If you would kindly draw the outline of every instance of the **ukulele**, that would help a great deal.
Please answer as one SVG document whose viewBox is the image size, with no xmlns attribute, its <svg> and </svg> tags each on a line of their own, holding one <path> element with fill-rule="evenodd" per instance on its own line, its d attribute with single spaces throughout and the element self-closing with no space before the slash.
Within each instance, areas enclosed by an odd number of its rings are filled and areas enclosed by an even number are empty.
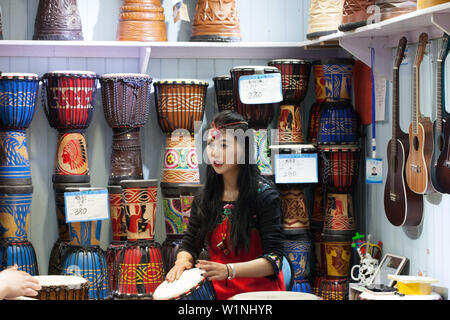
<svg viewBox="0 0 450 320">
<path fill-rule="evenodd" d="M 436 119 L 433 125 L 434 148 L 430 170 L 432 183 L 435 190 L 441 193 L 450 193 L 450 114 L 445 111 L 445 77 L 443 76 L 445 69 L 445 60 L 449 52 L 450 46 L 449 36 L 445 33 L 443 40 L 442 46 L 440 50 L 437 62 L 437 90 Z"/>
<path fill-rule="evenodd" d="M 401 130 L 399 120 L 399 69 L 404 56 L 407 43 L 407 39 L 403 36 L 399 41 L 393 71 L 393 96 L 392 119 L 392 137 L 389 141 L 387 147 L 388 171 L 385 183 L 384 196 L 384 207 L 387 218 L 392 225 L 397 226 L 415 226 L 421 223 L 423 211 L 423 201 L 422 196 L 411 191 L 406 185 L 405 164 L 409 152 L 408 135 Z"/>
<path fill-rule="evenodd" d="M 410 151 L 407 159 L 406 172 L 407 184 L 412 191 L 418 194 L 429 194 L 435 191 L 431 182 L 430 172 L 431 158 L 433 150 L 432 129 L 432 124 L 430 118 L 426 117 L 422 117 L 420 109 L 420 85 L 420 65 L 423 59 L 428 39 L 427 33 L 422 33 L 419 38 L 419 42 L 415 59 L 413 70 L 413 104 L 412 121 L 409 127 L 409 143 Z"/>
</svg>

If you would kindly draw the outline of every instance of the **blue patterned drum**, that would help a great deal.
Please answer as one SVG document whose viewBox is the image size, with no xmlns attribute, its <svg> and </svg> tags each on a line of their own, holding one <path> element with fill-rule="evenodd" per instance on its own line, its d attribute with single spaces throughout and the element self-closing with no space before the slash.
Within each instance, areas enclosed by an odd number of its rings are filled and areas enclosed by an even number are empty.
<svg viewBox="0 0 450 320">
<path fill-rule="evenodd" d="M 352 85 L 353 69 L 354 59 L 326 59 L 322 61 L 323 63 L 323 69 L 325 80 L 326 100 L 330 102 L 335 101 L 350 101 L 352 96 Z"/>
<path fill-rule="evenodd" d="M 319 124 L 318 141 L 317 139 L 318 144 L 359 144 L 360 132 L 359 125 L 360 123 L 359 118 L 351 103 L 343 101 L 345 102 L 326 103 L 322 104 L 322 109 Z"/>
<path fill-rule="evenodd" d="M 3 129 L 27 129 L 33 118 L 35 110 L 36 100 L 38 94 L 38 90 L 40 78 L 37 74 L 27 73 L 2 73 L 0 76 L 0 124 Z"/>
<path fill-rule="evenodd" d="M 8 267 L 12 266 L 17 265 L 19 270 L 26 272 L 33 276 L 38 275 L 38 267 L 36 258 L 36 254 L 33 246 L 30 242 L 26 241 L 6 241 L 2 240 L 0 244 L 0 271 Z"/>
<path fill-rule="evenodd" d="M 89 299 L 96 299 L 96 300 L 108 298 L 110 294 L 108 275 L 108 267 L 106 257 L 104 252 L 99 246 L 83 247 L 72 246 L 64 258 L 62 275 L 70 275 L 82 277 L 90 282 L 89 295 Z"/>
<path fill-rule="evenodd" d="M 26 241 L 29 227 L 30 215 L 30 207 L 32 200 L 33 187 L 30 185 L 26 186 L 0 186 L 0 238 L 10 241 Z"/>
<path fill-rule="evenodd" d="M 32 183 L 31 178 L 31 171 L 28 151 L 26 134 L 25 130 L 16 130 L 14 131 L 0 131 L 0 184 L 5 185 L 29 185 Z"/>
<path fill-rule="evenodd" d="M 301 280 L 305 279 L 309 272 L 310 266 L 311 244 L 310 234 L 301 234 L 299 235 L 286 235 L 283 244 L 284 248 L 284 252 L 291 262 L 293 267 L 294 280 Z"/>
</svg>

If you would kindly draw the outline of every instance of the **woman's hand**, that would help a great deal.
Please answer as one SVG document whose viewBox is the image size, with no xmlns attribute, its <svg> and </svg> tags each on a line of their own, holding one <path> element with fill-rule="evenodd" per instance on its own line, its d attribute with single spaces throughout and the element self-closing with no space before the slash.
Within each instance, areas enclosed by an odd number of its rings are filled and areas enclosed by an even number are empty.
<svg viewBox="0 0 450 320">
<path fill-rule="evenodd" d="M 214 262 L 205 260 L 198 260 L 196 267 L 204 271 L 203 276 L 209 279 L 210 280 L 223 280 L 227 278 L 228 276 L 228 267 L 224 264 Z"/>
<path fill-rule="evenodd" d="M 189 253 L 185 252 L 181 252 L 177 255 L 177 259 L 172 269 L 167 273 L 166 278 L 167 282 L 172 282 L 179 279 L 181 275 L 185 270 L 190 269 L 192 268 L 194 264 L 192 256 Z"/>
<path fill-rule="evenodd" d="M 0 299 L 7 298 L 15 298 L 21 296 L 36 296 L 41 287 L 37 279 L 34 278 L 29 274 L 23 271 L 19 271 L 17 265 L 14 266 L 0 272 Z"/>
</svg>

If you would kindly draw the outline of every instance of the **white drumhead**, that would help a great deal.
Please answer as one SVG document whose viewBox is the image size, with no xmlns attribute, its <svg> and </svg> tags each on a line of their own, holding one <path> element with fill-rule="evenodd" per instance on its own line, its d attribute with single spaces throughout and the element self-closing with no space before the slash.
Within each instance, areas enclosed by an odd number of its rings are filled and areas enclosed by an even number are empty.
<svg viewBox="0 0 450 320">
<path fill-rule="evenodd" d="M 299 292 L 281 291 L 259 291 L 255 292 L 248 292 L 235 295 L 229 299 L 231 300 L 321 300 L 318 296 L 312 294 Z"/>
<path fill-rule="evenodd" d="M 16 77 L 33 78 L 39 78 L 39 75 L 34 73 L 1 73 L 1 77 Z"/>
<path fill-rule="evenodd" d="M 38 280 L 41 286 L 41 287 L 60 286 L 66 286 L 70 289 L 78 289 L 82 286 L 81 285 L 87 282 L 87 280 L 81 277 L 76 276 L 52 275 L 46 275 L 42 276 L 34 276 L 34 278 Z"/>
<path fill-rule="evenodd" d="M 167 300 L 178 296 L 182 294 L 187 292 L 194 287 L 204 279 L 201 273 L 204 272 L 197 268 L 192 268 L 183 272 L 179 279 L 173 282 L 169 283 L 167 280 L 158 286 L 154 292 L 153 297 L 156 300 Z"/>
</svg>

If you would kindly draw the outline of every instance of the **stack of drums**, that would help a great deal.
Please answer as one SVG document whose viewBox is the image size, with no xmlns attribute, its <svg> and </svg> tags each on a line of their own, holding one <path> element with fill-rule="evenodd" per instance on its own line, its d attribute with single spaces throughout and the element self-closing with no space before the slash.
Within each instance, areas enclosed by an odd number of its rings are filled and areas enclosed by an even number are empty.
<svg viewBox="0 0 450 320">
<path fill-rule="evenodd" d="M 235 111 L 242 115 L 244 119 L 248 122 L 249 128 L 254 130 L 255 152 L 255 160 L 261 174 L 269 177 L 273 177 L 273 172 L 270 158 L 269 143 L 270 138 L 268 132 L 268 127 L 274 117 L 275 109 L 279 107 L 280 103 L 245 104 L 241 100 L 239 87 L 240 78 L 244 76 L 253 76 L 267 74 L 282 74 L 278 68 L 269 66 L 237 66 L 230 70 L 233 86 L 234 103 Z"/>
<path fill-rule="evenodd" d="M 164 281 L 165 272 L 160 244 L 155 241 L 155 232 L 157 189 L 158 180 L 151 179 L 149 180 L 123 180 L 120 182 L 122 190 L 122 201 L 123 213 L 125 216 L 127 239 L 126 244 L 114 251 L 117 256 L 113 271 L 114 277 L 114 289 L 113 296 L 117 299 L 152 299 L 153 293 L 158 286 Z"/>
<path fill-rule="evenodd" d="M 109 288 L 107 268 L 105 254 L 99 245 L 101 226 L 101 221 L 76 222 L 66 223 L 65 216 L 64 193 L 73 192 L 90 187 L 90 178 L 85 133 L 92 120 L 98 83 L 98 75 L 90 71 L 68 71 L 54 71 L 44 74 L 43 79 L 44 94 L 43 105 L 45 113 L 51 127 L 56 129 L 58 133 L 54 168 L 52 177 L 58 226 L 58 238 L 52 249 L 49 262 L 49 275 L 73 275 L 85 278 L 91 283 L 89 291 L 89 299 L 106 299 L 109 294 Z"/>
<path fill-rule="evenodd" d="M 80 16 L 77 4 L 77 0 L 40 0 L 36 16 L 34 30 L 33 40 L 83 40 L 82 25 Z"/>
<path fill-rule="evenodd" d="M 37 74 L 13 73 L 2 73 L 0 77 L 0 211 L 0 270 L 17 263 L 19 269 L 34 275 L 38 275 L 38 270 L 35 251 L 32 244 L 28 240 L 28 235 L 33 188 L 32 184 L 30 163 L 27 143 L 26 130 L 29 126 L 34 116 L 36 101 L 40 79 Z"/>
<path fill-rule="evenodd" d="M 186 230 L 190 215 L 190 209 L 194 196 L 202 186 L 200 182 L 200 176 L 194 134 L 201 125 L 205 107 L 208 82 L 195 79 L 160 80 L 154 84 L 156 108 L 160 127 L 167 136 L 164 157 L 162 179 L 160 184 L 163 196 L 163 208 L 165 219 L 166 239 L 163 244 L 163 256 L 165 268 L 167 272 L 173 267 L 176 257 L 177 250 L 181 244 L 181 240 Z"/>
<path fill-rule="evenodd" d="M 240 29 L 240 25 L 235 0 L 229 0 L 225 1 L 221 0 L 198 0 L 196 6 L 194 20 L 192 26 L 192 32 L 191 41 L 227 42 L 235 42 L 241 40 Z"/>
<path fill-rule="evenodd" d="M 347 59 L 333 59 L 322 61 L 325 84 L 325 102 L 322 102 L 317 139 L 319 153 L 319 168 L 323 199 L 323 224 L 322 233 L 316 230 L 314 236 L 315 247 L 319 275 L 323 277 L 317 282 L 317 294 L 324 299 L 345 299 L 347 293 L 351 251 L 351 239 L 356 230 L 356 226 L 353 201 L 353 190 L 359 174 L 360 153 L 359 138 L 359 118 L 351 103 L 352 93 L 353 60 Z"/>
</svg>

